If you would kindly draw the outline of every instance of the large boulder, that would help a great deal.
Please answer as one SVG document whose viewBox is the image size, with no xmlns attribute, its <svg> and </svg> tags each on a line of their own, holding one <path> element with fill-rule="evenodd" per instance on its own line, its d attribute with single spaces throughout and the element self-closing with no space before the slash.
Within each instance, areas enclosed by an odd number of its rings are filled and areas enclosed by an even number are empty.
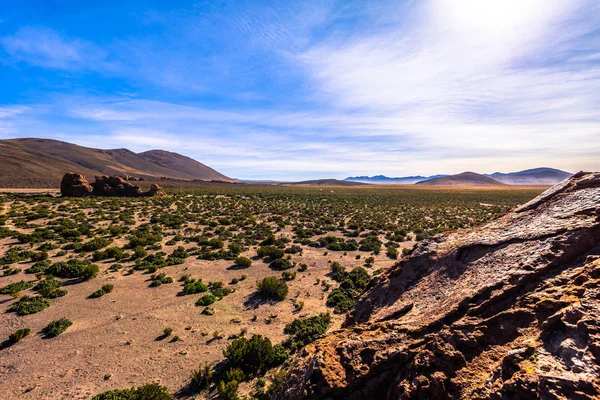
<svg viewBox="0 0 600 400">
<path fill-rule="evenodd" d="M 63 176 L 61 183 L 61 195 L 65 197 L 82 197 L 91 195 L 93 190 L 92 186 L 88 182 L 83 175 L 70 172 Z"/>
<path fill-rule="evenodd" d="M 132 184 L 122 177 L 118 176 L 102 176 L 96 177 L 95 182 L 90 185 L 83 175 L 68 173 L 63 178 L 61 185 L 61 192 L 63 196 L 72 197 L 81 197 L 90 195 L 101 196 L 133 197 L 166 196 L 166 194 L 157 184 L 152 184 L 150 190 L 143 192 L 141 188 L 137 185 Z"/>
<path fill-rule="evenodd" d="M 530 202 L 481 227 L 442 234 L 420 243 L 412 254 L 372 281 L 347 317 L 344 327 L 307 346 L 293 362 L 283 383 L 273 395 L 275 400 L 329 399 L 600 399 L 600 173 L 578 173 Z"/>
</svg>

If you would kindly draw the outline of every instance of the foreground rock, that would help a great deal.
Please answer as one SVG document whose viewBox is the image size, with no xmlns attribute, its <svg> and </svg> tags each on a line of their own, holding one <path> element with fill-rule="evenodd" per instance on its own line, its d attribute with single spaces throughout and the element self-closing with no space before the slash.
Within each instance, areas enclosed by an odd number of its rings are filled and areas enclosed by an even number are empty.
<svg viewBox="0 0 600 400">
<path fill-rule="evenodd" d="M 61 184 L 61 195 L 67 197 L 81 197 L 94 195 L 99 196 L 143 197 L 144 196 L 165 196 L 166 194 L 158 185 L 152 184 L 150 190 L 144 193 L 139 186 L 130 183 L 122 177 L 116 176 L 106 176 L 96 177 L 96 181 L 91 186 L 82 174 L 68 173 L 64 175 Z"/>
<path fill-rule="evenodd" d="M 331 333 L 306 348 L 305 353 L 294 361 L 275 399 L 488 399 L 600 399 L 600 173 L 590 174 L 579 173 L 528 203 L 480 228 L 458 231 L 437 236 L 418 245 L 411 257 L 402 261 L 371 283 L 347 318 L 345 328 Z"/>
</svg>

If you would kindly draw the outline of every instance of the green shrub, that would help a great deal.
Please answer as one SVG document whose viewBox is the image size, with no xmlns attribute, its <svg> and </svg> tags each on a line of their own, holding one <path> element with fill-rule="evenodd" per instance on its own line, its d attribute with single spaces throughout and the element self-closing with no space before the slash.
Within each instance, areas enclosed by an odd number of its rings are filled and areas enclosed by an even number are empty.
<svg viewBox="0 0 600 400">
<path fill-rule="evenodd" d="M 233 290 L 229 288 L 225 288 L 223 282 L 210 282 L 209 285 L 209 289 L 211 293 L 219 299 L 221 299 L 226 296 L 230 294 Z"/>
<path fill-rule="evenodd" d="M 14 332 L 9 335 L 9 341 L 13 343 L 17 343 L 18 342 L 25 337 L 29 335 L 31 329 L 27 328 L 21 328 Z"/>
<path fill-rule="evenodd" d="M 251 266 L 252 264 L 252 260 L 246 257 L 245 257 L 240 256 L 235 259 L 235 265 L 239 268 L 247 268 Z"/>
<path fill-rule="evenodd" d="M 183 294 L 195 294 L 204 292 L 208 291 L 208 287 L 207 285 L 203 283 L 201 279 L 195 280 L 191 279 L 193 280 L 188 280 L 184 285 L 182 290 Z"/>
<path fill-rule="evenodd" d="M 111 284 L 105 284 L 99 289 L 94 292 L 90 295 L 90 298 L 98 298 L 108 293 L 110 293 L 114 290 L 114 286 Z"/>
<path fill-rule="evenodd" d="M 277 270 L 284 270 L 292 268 L 296 265 L 294 264 L 288 260 L 284 259 L 277 259 L 270 263 L 270 268 Z"/>
<path fill-rule="evenodd" d="M 273 246 L 263 246 L 258 249 L 257 252 L 258 257 L 263 258 L 267 257 L 273 260 L 279 259 L 284 257 L 285 254 L 283 250 L 277 247 Z"/>
<path fill-rule="evenodd" d="M 87 242 L 82 244 L 81 249 L 81 251 L 88 252 L 90 252 L 95 251 L 107 246 L 113 242 L 113 239 L 97 237 Z"/>
<path fill-rule="evenodd" d="M 10 311 L 15 312 L 20 316 L 32 314 L 39 312 L 50 306 L 50 302 L 42 297 L 40 296 L 31 297 L 27 296 L 23 296 L 20 300 L 7 309 Z"/>
<path fill-rule="evenodd" d="M 15 294 L 21 291 L 31 288 L 34 284 L 32 281 L 28 282 L 21 280 L 22 281 L 12 283 L 0 288 L 0 294 Z"/>
<path fill-rule="evenodd" d="M 346 269 L 344 266 L 337 262 L 333 262 L 330 266 L 331 278 L 339 282 L 340 281 L 346 276 Z"/>
<path fill-rule="evenodd" d="M 235 381 L 231 381 L 226 383 L 223 381 L 219 382 L 218 391 L 219 397 L 224 400 L 238 400 L 239 398 L 238 394 L 239 382 Z"/>
<path fill-rule="evenodd" d="M 280 348 L 275 348 L 269 339 L 260 335 L 255 334 L 249 339 L 243 337 L 233 340 L 226 348 L 223 352 L 230 368 L 238 368 L 245 374 L 250 375 L 254 375 L 283 361 L 282 353 Z"/>
<path fill-rule="evenodd" d="M 207 306 L 213 304 L 217 299 L 218 298 L 211 293 L 210 293 L 203 296 L 196 301 L 196 306 Z"/>
<path fill-rule="evenodd" d="M 26 270 L 25 269 L 25 273 L 30 274 L 34 274 L 38 273 L 43 272 L 50 266 L 50 261 L 47 260 L 34 263 L 31 267 Z"/>
<path fill-rule="evenodd" d="M 92 398 L 92 400 L 174 400 L 174 397 L 169 392 L 167 388 L 156 383 L 152 383 L 141 386 L 137 388 L 111 390 L 97 395 Z"/>
<path fill-rule="evenodd" d="M 59 288 L 63 285 L 60 281 L 52 276 L 47 276 L 44 280 L 38 282 L 34 288 L 41 296 L 48 298 L 54 298 L 61 297 L 67 294 L 67 291 Z"/>
<path fill-rule="evenodd" d="M 214 376 L 214 372 L 212 368 L 207 364 L 206 364 L 195 371 L 194 369 L 190 375 L 190 385 L 189 385 L 192 390 L 197 392 L 209 386 Z"/>
<path fill-rule="evenodd" d="M 151 282 L 149 286 L 152 287 L 157 287 L 163 285 L 161 284 L 166 284 L 174 282 L 172 278 L 168 276 L 167 276 L 164 272 L 156 275 L 152 274 L 150 278 Z"/>
<path fill-rule="evenodd" d="M 72 325 L 71 321 L 65 318 L 63 318 L 50 322 L 42 331 L 46 338 L 52 338 L 57 336 L 64 332 L 66 329 Z"/>
<path fill-rule="evenodd" d="M 292 336 L 293 348 L 297 349 L 313 341 L 326 332 L 331 322 L 331 315 L 328 313 L 322 313 L 316 316 L 305 318 L 299 318 L 286 325 L 283 332 Z"/>
<path fill-rule="evenodd" d="M 351 309 L 354 304 L 354 298 L 353 294 L 345 290 L 340 288 L 336 288 L 329 294 L 326 303 L 329 307 L 334 307 L 334 312 L 339 314 L 346 312 Z"/>
<path fill-rule="evenodd" d="M 87 260 L 79 260 L 73 259 L 66 262 L 56 262 L 46 269 L 45 273 L 62 278 L 79 278 L 84 280 L 88 280 L 96 276 L 99 271 L 98 266 Z"/>
<path fill-rule="evenodd" d="M 284 300 L 288 293 L 289 289 L 285 281 L 278 279 L 277 277 L 271 276 L 272 277 L 267 277 L 260 281 L 259 281 L 257 285 L 258 293 L 264 297 L 274 299 L 279 301 Z"/>
</svg>

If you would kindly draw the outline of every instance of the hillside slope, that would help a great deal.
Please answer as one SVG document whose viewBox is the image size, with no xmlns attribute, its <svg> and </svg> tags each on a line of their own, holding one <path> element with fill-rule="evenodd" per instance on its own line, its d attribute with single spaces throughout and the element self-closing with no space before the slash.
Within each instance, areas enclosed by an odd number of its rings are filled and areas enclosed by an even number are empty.
<svg viewBox="0 0 600 400">
<path fill-rule="evenodd" d="M 231 181 L 231 179 L 204 165 L 190 158 L 174 153 L 156 150 L 138 154 L 126 149 L 118 149 L 106 150 L 89 148 L 61 141 L 46 139 L 9 139 L 0 141 L 0 187 L 24 187 L 57 186 L 65 172 L 76 172 L 91 178 L 95 175 L 127 175 L 149 179 L 157 179 L 164 177 L 179 179 L 218 180 Z"/>
<path fill-rule="evenodd" d="M 436 178 L 418 182 L 415 185 L 432 186 L 503 186 L 504 184 L 489 177 L 472 172 L 464 172 L 464 173 Z"/>
<path fill-rule="evenodd" d="M 311 180 L 296 182 L 285 183 L 282 185 L 296 185 L 317 186 L 368 186 L 368 184 L 364 183 L 333 179 L 318 179 L 316 180 Z"/>
<path fill-rule="evenodd" d="M 550 189 L 532 201 L 481 227 L 442 234 L 420 243 L 409 257 L 405 258 L 385 273 L 372 280 L 347 318 L 344 328 L 329 334 L 307 347 L 293 362 L 283 383 L 274 396 L 275 400 L 380 398 L 385 399 L 598 399 L 600 395 L 600 173 L 578 173 L 568 180 Z"/>
<path fill-rule="evenodd" d="M 532 169 L 510 173 L 501 173 L 497 172 L 486 176 L 490 177 L 502 183 L 513 185 L 554 185 L 568 178 L 572 175 L 571 173 L 551 168 L 536 168 Z"/>
</svg>

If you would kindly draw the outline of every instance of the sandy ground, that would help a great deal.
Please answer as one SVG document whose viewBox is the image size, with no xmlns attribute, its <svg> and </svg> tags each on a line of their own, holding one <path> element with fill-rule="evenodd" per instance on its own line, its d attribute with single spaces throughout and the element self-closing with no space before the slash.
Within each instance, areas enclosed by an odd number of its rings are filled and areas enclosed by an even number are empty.
<svg viewBox="0 0 600 400">
<path fill-rule="evenodd" d="M 326 275 L 329 271 L 328 260 L 339 261 L 349 268 L 363 264 L 361 260 L 355 260 L 355 254 L 369 255 L 357 252 L 329 252 L 325 257 L 323 249 L 306 248 L 303 255 L 293 257 L 293 261 L 307 263 L 309 269 L 288 283 L 290 290 L 287 300 L 276 303 L 249 303 L 257 280 L 280 273 L 259 260 L 248 269 L 233 270 L 229 261 L 207 261 L 187 258 L 185 264 L 163 268 L 158 272 L 165 272 L 176 281 L 156 288 L 148 288 L 149 275 L 137 271 L 132 275 L 126 275 L 125 271 L 112 272 L 107 269 L 113 262 L 99 263 L 101 271 L 98 277 L 89 281 L 65 287 L 69 292 L 65 297 L 54 299 L 50 307 L 39 313 L 21 317 L 4 311 L 17 300 L 8 295 L 0 295 L 0 338 L 6 338 L 18 328 L 29 327 L 32 333 L 20 342 L 0 351 L 0 398 L 4 400 L 21 399 L 87 399 L 102 391 L 158 381 L 176 391 L 186 384 L 191 371 L 204 363 L 222 359 L 222 351 L 232 336 L 238 335 L 243 327 L 248 330 L 246 336 L 256 333 L 268 336 L 275 343 L 284 340 L 283 327 L 295 318 L 330 311 L 325 305 L 326 293 L 323 286 L 315 283 L 317 278 L 333 283 Z M 207 281 L 222 281 L 227 283 L 245 273 L 249 277 L 236 285 L 226 285 L 237 290 L 214 305 L 215 316 L 201 315 L 202 308 L 193 304 L 202 294 L 178 296 L 182 285 L 178 280 L 184 273 Z M 39 333 L 51 320 L 68 317 L 74 324 L 65 332 L 54 339 L 43 339 Z M 114 284 L 114 291 L 98 299 L 88 299 L 89 295 L 106 283 Z M 32 280 L 33 276 L 22 273 L 0 278 L 0 286 L 20 280 Z M 380 254 L 372 270 L 393 265 L 393 261 Z M 161 337 L 164 327 L 171 327 L 180 340 L 175 342 Z M 302 312 L 296 312 L 292 302 L 295 298 L 306 303 Z M 332 330 L 340 326 L 343 316 L 335 315 Z M 264 322 L 271 314 L 277 316 L 270 325 Z M 223 333 L 223 339 L 212 339 L 215 331 Z M 0 242 L 3 254 L 10 238 Z M 170 253 L 175 246 L 165 246 L 163 250 Z M 24 271 L 31 263 L 19 265 Z M 248 251 L 247 256 L 255 255 L 255 251 Z"/>
</svg>

